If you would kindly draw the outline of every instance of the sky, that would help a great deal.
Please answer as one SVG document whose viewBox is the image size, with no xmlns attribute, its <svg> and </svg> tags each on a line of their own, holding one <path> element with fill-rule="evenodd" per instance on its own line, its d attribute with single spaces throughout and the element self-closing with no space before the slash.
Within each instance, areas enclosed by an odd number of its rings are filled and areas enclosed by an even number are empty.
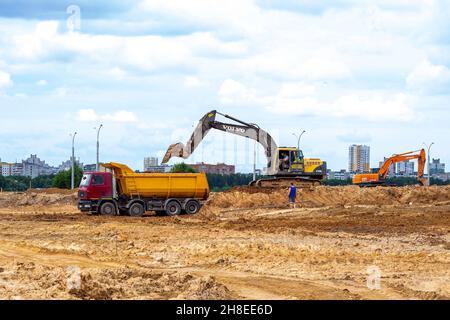
<svg viewBox="0 0 450 320">
<path fill-rule="evenodd" d="M 211 0 L 49 1 L 0 0 L 0 159 L 11 163 L 35 154 L 52 165 L 57 165 L 71 157 L 72 132 L 77 132 L 75 139 L 76 157 L 86 164 L 96 162 L 96 127 L 103 124 L 100 134 L 100 160 L 121 162 L 142 170 L 144 156 L 157 156 L 161 159 L 170 143 L 186 142 L 198 120 L 207 112 L 214 109 L 259 126 L 270 132 L 280 146 L 296 146 L 297 138 L 293 135 L 305 131 L 300 142 L 305 156 L 326 160 L 330 169 L 337 170 L 348 167 L 348 148 L 352 143 L 371 146 L 371 166 L 376 168 L 383 157 L 420 148 L 432 142 L 431 155 L 450 165 L 450 1 L 389 0 L 371 1 L 256 0 L 220 1 Z M 211 131 L 187 163 L 203 161 L 209 163 L 224 162 L 237 165 L 239 171 L 252 171 L 254 144 L 247 139 Z M 262 148 L 257 147 L 257 165 L 261 168 L 266 164 Z M 170 163 L 182 161 L 175 158 Z"/>
</svg>

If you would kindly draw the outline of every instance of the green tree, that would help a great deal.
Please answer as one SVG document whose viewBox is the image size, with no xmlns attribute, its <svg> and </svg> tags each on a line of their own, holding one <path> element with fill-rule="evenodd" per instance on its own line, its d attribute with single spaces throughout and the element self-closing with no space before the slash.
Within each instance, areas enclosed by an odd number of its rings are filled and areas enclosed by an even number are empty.
<svg viewBox="0 0 450 320">
<path fill-rule="evenodd" d="M 48 188 L 52 187 L 53 179 L 54 179 L 54 175 L 42 175 L 32 179 L 31 186 L 32 184 L 32 188 Z"/>
<path fill-rule="evenodd" d="M 207 177 L 209 185 L 212 191 L 224 191 L 232 187 L 236 186 L 247 185 L 253 180 L 253 174 L 249 173 L 239 173 L 224 175 L 225 174 L 209 173 L 208 172 Z M 268 178 L 267 176 L 258 176 L 257 179 Z"/>
<path fill-rule="evenodd" d="M 323 183 L 324 185 L 333 186 L 339 186 L 350 185 L 352 184 L 352 180 L 350 179 L 340 180 L 342 179 L 326 179 L 328 180 L 324 180 Z"/>
<path fill-rule="evenodd" d="M 197 171 L 191 166 L 187 164 L 183 163 L 174 164 L 171 170 L 172 173 L 196 173 Z"/>
<path fill-rule="evenodd" d="M 0 177 L 0 189 L 1 187 L 3 191 L 24 191 L 28 189 L 29 187 L 30 182 L 30 178 L 29 177 L 19 176 L 9 176 L 7 177 Z"/>
<path fill-rule="evenodd" d="M 52 186 L 56 188 L 66 189 L 70 189 L 71 187 L 71 170 L 66 170 L 68 171 L 62 171 L 55 175 L 52 182 Z M 75 165 L 75 187 L 78 187 L 80 183 L 81 179 L 83 175 L 81 168 L 79 166 Z"/>
</svg>

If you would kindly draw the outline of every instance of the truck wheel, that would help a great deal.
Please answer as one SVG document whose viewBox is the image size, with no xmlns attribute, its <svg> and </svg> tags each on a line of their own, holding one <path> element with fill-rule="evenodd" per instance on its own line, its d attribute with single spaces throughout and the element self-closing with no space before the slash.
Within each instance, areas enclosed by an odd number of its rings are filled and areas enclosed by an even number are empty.
<svg viewBox="0 0 450 320">
<path fill-rule="evenodd" d="M 193 214 L 197 213 L 200 209 L 200 203 L 196 200 L 190 200 L 186 203 L 185 208 L 185 210 L 187 214 Z"/>
<path fill-rule="evenodd" d="M 129 215 L 132 216 L 139 216 L 139 217 L 144 215 L 145 211 L 145 210 L 142 204 L 140 203 L 133 203 L 128 210 Z"/>
<path fill-rule="evenodd" d="M 169 202 L 166 206 L 166 214 L 170 216 L 174 215 L 178 215 L 180 214 L 182 209 L 180 204 L 176 201 L 169 201 Z"/>
<path fill-rule="evenodd" d="M 99 213 L 102 215 L 115 215 L 116 213 L 116 209 L 113 203 L 107 202 L 102 204 L 99 210 Z"/>
</svg>

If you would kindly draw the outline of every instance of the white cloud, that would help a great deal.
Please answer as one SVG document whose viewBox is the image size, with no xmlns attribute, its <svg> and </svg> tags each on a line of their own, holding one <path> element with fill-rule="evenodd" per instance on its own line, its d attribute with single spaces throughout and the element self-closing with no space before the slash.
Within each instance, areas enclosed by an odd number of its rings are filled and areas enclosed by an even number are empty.
<svg viewBox="0 0 450 320">
<path fill-rule="evenodd" d="M 67 95 L 68 89 L 64 87 L 59 87 L 61 88 L 57 88 L 54 92 L 54 95 L 57 97 L 63 97 Z"/>
<path fill-rule="evenodd" d="M 226 79 L 222 84 L 219 90 L 218 94 L 222 103 L 230 105 L 252 105 L 266 108 L 269 111 L 276 114 L 289 115 L 311 116 L 323 119 L 330 118 L 354 118 L 372 121 L 394 121 L 403 122 L 413 119 L 416 114 L 411 106 L 414 98 L 403 93 L 380 92 L 374 91 L 352 93 L 340 95 L 334 97 L 322 98 L 317 90 L 316 86 L 302 82 L 291 82 L 282 84 L 278 92 L 273 95 L 261 93 L 258 94 L 256 90 L 248 87 L 242 83 L 231 79 Z"/>
<path fill-rule="evenodd" d="M 243 105 L 254 104 L 259 105 L 263 99 L 263 97 L 258 97 L 255 91 L 249 88 L 245 85 L 235 80 L 231 79 L 225 79 L 222 83 L 219 89 L 218 93 L 221 103 L 228 105 Z"/>
<path fill-rule="evenodd" d="M 408 103 L 411 98 L 402 93 L 392 94 L 379 94 L 371 93 L 366 96 L 362 96 L 357 94 L 350 94 L 339 97 L 331 106 L 330 110 L 331 114 L 337 117 L 353 117 L 365 119 L 373 121 L 399 121 L 401 122 L 408 121 L 414 118 L 415 113 Z"/>
<path fill-rule="evenodd" d="M 309 96 L 294 98 L 286 98 L 280 95 L 275 98 L 274 106 L 268 109 L 273 112 L 284 114 L 315 116 L 321 118 L 354 118 L 372 121 L 377 121 L 388 122 L 393 121 L 402 122 L 412 120 L 415 114 L 413 110 L 408 104 L 408 97 L 402 93 L 394 94 L 370 93 L 368 94 L 351 94 L 339 96 L 335 100 L 330 102 L 321 100 L 315 96 Z"/>
<path fill-rule="evenodd" d="M 9 73 L 5 72 L 0 70 L 0 87 L 3 87 L 11 85 L 12 83 L 11 77 Z"/>
<path fill-rule="evenodd" d="M 77 114 L 77 121 L 88 122 L 102 121 L 121 122 L 137 122 L 138 120 L 137 116 L 132 112 L 125 110 L 120 110 L 116 112 L 110 114 L 106 114 L 100 115 L 93 109 L 80 109 Z"/>
<path fill-rule="evenodd" d="M 88 122 L 91 121 L 97 121 L 99 117 L 94 109 L 81 109 L 80 111 L 79 109 L 77 116 L 77 120 L 82 121 Z"/>
<path fill-rule="evenodd" d="M 188 76 L 184 78 L 184 85 L 188 88 L 192 88 L 199 87 L 203 85 L 202 81 L 201 80 L 194 76 Z"/>
<path fill-rule="evenodd" d="M 53 46 L 53 40 L 57 34 L 59 23 L 56 21 L 44 21 L 37 23 L 33 32 L 29 32 L 21 33 L 12 36 L 13 50 L 14 54 L 18 57 L 28 59 L 35 60 L 44 55 L 48 53 L 51 46 L 53 50 L 58 48 Z"/>
<path fill-rule="evenodd" d="M 406 81 L 407 85 L 412 89 L 429 92 L 436 92 L 438 93 L 444 90 L 449 90 L 450 86 L 450 69 L 445 66 L 441 65 L 435 65 L 431 63 L 427 60 L 424 60 L 412 70 L 410 74 L 407 76 Z"/>
<path fill-rule="evenodd" d="M 307 96 L 305 97 L 289 98 L 281 96 L 276 96 L 273 98 L 274 102 L 267 109 L 274 113 L 288 115 L 293 115 L 316 116 L 324 116 L 324 106 L 320 104 L 320 103 L 316 97 Z"/>
<path fill-rule="evenodd" d="M 300 95 L 304 96 L 305 95 L 315 95 L 316 93 L 316 87 L 313 85 L 302 82 L 290 82 L 286 83 L 283 83 L 280 89 L 279 94 L 284 97 L 296 97 Z"/>
<path fill-rule="evenodd" d="M 313 52 L 304 48 L 302 43 L 295 41 L 285 48 L 283 42 L 273 48 L 255 56 L 251 56 L 243 60 L 242 64 L 242 68 L 248 72 L 266 73 L 275 77 L 289 79 L 306 79 L 310 80 L 331 79 L 341 79 L 351 77 L 351 70 L 337 53 L 333 51 L 323 50 L 323 52 Z"/>
<path fill-rule="evenodd" d="M 132 112 L 124 110 L 120 110 L 112 114 L 107 114 L 102 117 L 104 120 L 116 122 L 137 122 L 138 120 L 137 116 Z"/>
<path fill-rule="evenodd" d="M 36 25 L 36 29 L 35 34 L 38 37 L 42 39 L 49 39 L 56 35 L 58 31 L 59 24 L 58 21 L 42 21 L 44 22 L 40 22 Z"/>
<path fill-rule="evenodd" d="M 48 84 L 48 82 L 46 80 L 42 79 L 40 81 L 39 79 L 36 83 L 36 85 L 40 86 L 44 86 Z"/>
<path fill-rule="evenodd" d="M 127 75 L 125 71 L 122 69 L 118 67 L 114 67 L 109 70 L 109 74 L 113 76 L 115 78 L 119 80 L 123 80 L 126 76 Z"/>
<path fill-rule="evenodd" d="M 173 0 L 169 1 L 161 0 L 145 0 L 140 3 L 139 8 L 151 14 L 156 14 L 168 17 L 173 17 L 185 22 L 192 23 L 196 25 L 212 27 L 225 27 L 242 33 L 253 32 L 259 28 L 258 24 L 254 24 L 255 20 L 259 20 L 261 9 L 257 6 L 253 0 L 230 0 L 225 2 L 221 1 L 199 0 L 193 0 L 189 1 L 181 0 Z"/>
</svg>

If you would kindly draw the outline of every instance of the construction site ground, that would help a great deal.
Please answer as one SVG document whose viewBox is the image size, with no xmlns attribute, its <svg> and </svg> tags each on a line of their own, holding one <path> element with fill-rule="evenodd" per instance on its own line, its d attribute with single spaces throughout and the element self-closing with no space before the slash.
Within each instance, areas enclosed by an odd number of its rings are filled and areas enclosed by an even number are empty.
<svg viewBox="0 0 450 320">
<path fill-rule="evenodd" d="M 297 208 L 287 207 L 287 191 L 256 190 L 242 187 L 221 193 L 213 193 L 199 214 L 171 217 L 148 214 L 141 218 L 122 216 L 93 216 L 79 212 L 75 206 L 76 192 L 55 190 L 32 190 L 25 193 L 0 193 L 0 299 L 371 299 L 450 299 L 450 187 L 384 187 L 370 188 L 321 186 L 300 191 Z"/>
</svg>

